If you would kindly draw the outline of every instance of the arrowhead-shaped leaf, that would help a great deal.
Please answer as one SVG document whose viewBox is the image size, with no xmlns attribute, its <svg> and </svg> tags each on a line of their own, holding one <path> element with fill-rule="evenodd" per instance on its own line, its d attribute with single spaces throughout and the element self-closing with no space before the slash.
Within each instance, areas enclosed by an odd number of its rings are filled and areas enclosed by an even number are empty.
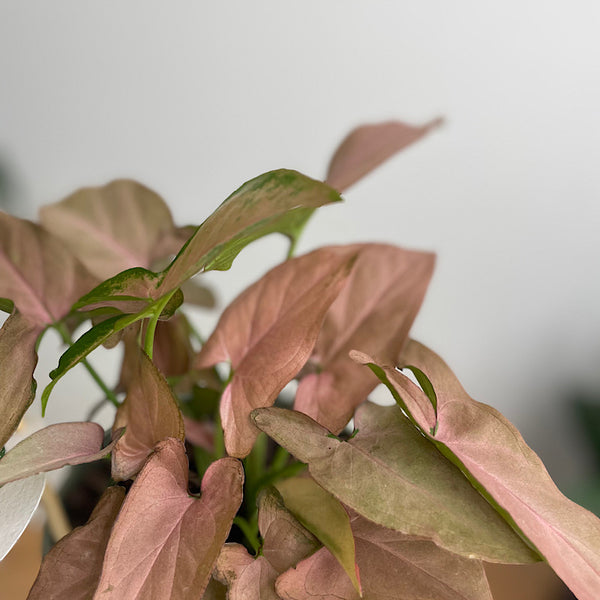
<svg viewBox="0 0 600 600">
<path fill-rule="evenodd" d="M 465 558 L 439 548 L 433 542 L 412 537 L 378 526 L 355 514 L 352 518 L 352 527 L 356 541 L 357 560 L 360 568 L 364 597 L 369 600 L 431 600 L 493 600 L 481 561 Z M 304 600 L 318 598 L 322 600 L 359 600 L 358 595 L 329 551 L 324 548 L 299 564 L 296 569 L 291 569 L 278 578 L 276 585 L 277 593 L 285 600 Z"/>
<path fill-rule="evenodd" d="M 399 122 L 388 122 L 361 126 L 353 130 L 342 142 L 331 159 L 326 180 L 328 184 L 341 192 L 345 190 L 389 158 L 406 147 L 417 141 L 434 128 L 441 124 L 441 119 L 437 119 L 423 126 L 414 126 Z"/>
<path fill-rule="evenodd" d="M 139 472 L 147 458 L 158 442 L 170 437 L 184 440 L 184 429 L 182 416 L 175 398 L 166 380 L 143 351 L 138 347 L 137 352 L 129 357 L 132 362 L 127 396 L 117 411 L 113 431 L 125 426 L 125 433 L 118 441 L 112 454 L 112 477 L 116 482 L 129 479 Z"/>
<path fill-rule="evenodd" d="M 410 251 L 393 246 L 380 244 L 356 245 L 359 255 L 348 281 L 328 311 L 308 366 L 313 371 L 302 378 L 296 394 L 295 409 L 307 414 L 331 431 L 338 434 L 348 422 L 357 406 L 364 401 L 380 381 L 367 370 L 358 369 L 348 355 L 349 351 L 357 347 L 383 359 L 393 361 L 397 359 L 422 302 L 433 271 L 434 254 Z"/>
<path fill-rule="evenodd" d="M 0 461 L 0 485 L 39 473 L 58 469 L 66 465 L 74 465 L 86 463 L 101 459 L 112 451 L 116 439 L 103 449 L 104 430 L 98 424 L 90 422 L 71 422 L 51 425 L 36 432 L 23 440 L 8 452 Z"/>
<path fill-rule="evenodd" d="M 131 488 L 112 531 L 108 545 L 101 578 L 94 599 L 99 600 L 121 599 L 136 600 L 192 600 L 201 596 L 208 583 L 214 564 L 230 530 L 231 523 L 242 501 L 243 473 L 241 464 L 233 458 L 226 458 L 213 462 L 203 477 L 201 498 L 197 499 L 188 493 L 188 465 L 183 443 L 175 439 L 168 439 L 158 444 L 155 453 L 150 457 Z"/>
<path fill-rule="evenodd" d="M 263 174 L 245 183 L 222 203 L 219 207 L 198 229 L 166 271 L 166 275 L 161 287 L 164 293 L 177 288 L 185 281 L 199 271 L 228 269 L 236 256 L 246 245 L 262 236 L 276 232 L 282 233 L 294 241 L 314 209 L 325 204 L 341 200 L 340 195 L 328 186 L 294 171 L 282 169 Z"/>
<path fill-rule="evenodd" d="M 0 329 L 0 448 L 6 443 L 18 426 L 23 416 L 35 397 L 36 385 L 33 374 L 37 361 L 36 342 L 42 330 L 40 326 L 30 322 L 19 313 L 13 313 L 6 321 Z"/>
<path fill-rule="evenodd" d="M 406 534 L 429 538 L 442 547 L 464 556 L 481 558 L 494 562 L 530 562 L 537 559 L 522 541 L 469 483 L 458 469 L 448 462 L 409 422 L 397 407 L 381 407 L 367 402 L 357 410 L 355 421 L 359 433 L 347 442 L 336 439 L 324 428 L 302 413 L 272 407 L 257 410 L 252 413 L 255 424 L 300 460 L 307 463 L 313 479 L 343 503 L 371 521 Z"/>
<path fill-rule="evenodd" d="M 451 461 L 458 465 L 471 481 L 525 538 L 529 539 L 580 600 L 595 600 L 600 588 L 600 520 L 591 513 L 564 497 L 555 485 L 538 456 L 529 448 L 516 428 L 496 410 L 469 397 L 455 376 L 441 358 L 420 343 L 412 341 L 403 355 L 401 365 L 418 370 L 426 376 L 435 394 L 437 409 L 432 410 L 431 401 L 424 392 L 394 368 L 378 365 L 369 357 L 356 353 L 356 359 L 368 364 L 390 389 L 397 400 L 429 440 Z"/>
<path fill-rule="evenodd" d="M 281 493 L 286 507 L 298 520 L 311 533 L 329 550 L 338 561 L 348 576 L 355 590 L 361 592 L 360 577 L 356 563 L 355 552 L 355 546 L 348 514 L 341 504 L 331 495 L 310 478 L 295 477 L 284 480 L 277 484 L 277 489 Z"/>
<path fill-rule="evenodd" d="M 37 508 L 43 492 L 45 483 L 45 474 L 40 474 L 25 479 L 12 482 L 0 487 L 0 515 L 2 526 L 0 530 L 0 561 L 5 557 L 22 534 Z"/>
<path fill-rule="evenodd" d="M 215 330 L 198 355 L 195 366 L 201 369 L 226 360 L 230 361 L 233 369 L 233 378 L 224 391 L 221 401 L 221 416 L 227 450 L 230 455 L 244 457 L 249 453 L 258 433 L 249 418 L 250 411 L 257 407 L 272 405 L 281 390 L 298 372 L 310 355 L 326 312 L 344 284 L 355 258 L 355 250 L 351 247 L 326 247 L 290 260 L 276 267 L 247 289 L 225 310 Z"/>
<path fill-rule="evenodd" d="M 98 279 L 103 280 L 132 267 L 152 267 L 155 262 L 178 252 L 185 240 L 178 236 L 170 211 L 163 199 L 151 190 L 137 182 L 129 180 L 116 180 L 104 186 L 80 189 L 60 202 L 42 207 L 40 211 L 40 219 L 44 227 L 63 241 L 70 250 Z"/>
<path fill-rule="evenodd" d="M 38 574 L 27 600 L 62 600 L 66 598 L 70 600 L 90 600 L 95 592 L 100 576 L 106 548 L 112 527 L 125 497 L 125 489 L 118 486 L 112 486 L 105 491 L 86 524 L 75 529 L 59 541 L 45 556 Z"/>
</svg>

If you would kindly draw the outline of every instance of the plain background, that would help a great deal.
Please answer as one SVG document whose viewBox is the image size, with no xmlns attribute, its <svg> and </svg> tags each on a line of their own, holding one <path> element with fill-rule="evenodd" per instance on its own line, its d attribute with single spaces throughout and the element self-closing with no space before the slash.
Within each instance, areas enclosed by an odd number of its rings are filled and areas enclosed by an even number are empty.
<svg viewBox="0 0 600 600">
<path fill-rule="evenodd" d="M 345 204 L 320 210 L 311 222 L 299 247 L 304 251 L 329 242 L 382 241 L 438 252 L 437 270 L 412 334 L 445 357 L 472 396 L 496 407 L 516 423 L 566 489 L 591 467 L 567 402 L 575 390 L 600 391 L 600 279 L 598 275 L 600 197 L 600 5 L 595 1 L 527 0 L 496 2 L 306 0 L 302 1 L 158 2 L 4 0 L 0 5 L 0 163 L 11 184 L 3 191 L 13 213 L 33 219 L 40 204 L 57 201 L 79 186 L 103 184 L 116 177 L 134 177 L 156 190 L 169 202 L 178 224 L 199 223 L 243 181 L 268 170 L 285 166 L 322 178 L 332 150 L 353 125 L 394 118 L 417 124 L 442 114 L 447 125 L 394 159 L 347 192 Z M 275 237 L 260 242 L 244 252 L 230 272 L 208 277 L 225 303 L 285 253 L 285 242 Z M 73 372 L 57 387 L 48 409 L 50 421 L 82 419 L 99 395 L 83 374 Z M 42 387 L 54 362 L 52 336 L 43 347 L 37 379 Z M 115 353 L 101 352 L 91 358 L 111 381 L 117 360 Z M 207 334 L 215 316 L 196 314 Z M 40 424 L 38 403 L 32 407 L 31 423 Z"/>
</svg>

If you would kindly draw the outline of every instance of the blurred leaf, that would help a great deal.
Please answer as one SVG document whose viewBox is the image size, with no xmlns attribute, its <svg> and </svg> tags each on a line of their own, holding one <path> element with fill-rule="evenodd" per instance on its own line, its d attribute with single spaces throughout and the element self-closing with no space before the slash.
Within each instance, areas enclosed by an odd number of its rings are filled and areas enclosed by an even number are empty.
<svg viewBox="0 0 600 600">
<path fill-rule="evenodd" d="M 18 426 L 23 416 L 35 397 L 36 383 L 32 376 L 37 363 L 36 342 L 43 328 L 30 322 L 17 312 L 11 315 L 5 322 L 0 330 L 0 448 L 8 441 Z"/>
<path fill-rule="evenodd" d="M 5 557 L 19 538 L 35 513 L 43 492 L 45 483 L 45 474 L 41 474 L 12 482 L 0 487 L 0 502 L 2 521 L 2 526 L 0 530 L 0 561 Z"/>
<path fill-rule="evenodd" d="M 125 497 L 125 488 L 117 486 L 111 486 L 105 491 L 86 524 L 76 528 L 55 544 L 44 558 L 39 572 L 27 600 L 61 600 L 65 598 L 72 600 L 89 600 L 94 595 L 100 576 L 106 548 L 112 527 Z"/>
<path fill-rule="evenodd" d="M 80 189 L 60 202 L 42 207 L 40 211 L 40 218 L 44 227 L 62 240 L 70 250 L 98 279 L 103 280 L 132 267 L 152 268 L 156 261 L 177 253 L 184 242 L 175 226 L 169 209 L 162 198 L 148 188 L 132 180 L 116 180 L 104 186 Z"/>
<path fill-rule="evenodd" d="M 335 152 L 329 165 L 326 182 L 341 193 L 395 154 L 417 141 L 443 122 L 438 118 L 423 126 L 415 126 L 393 121 L 357 127 L 343 140 Z"/>
</svg>

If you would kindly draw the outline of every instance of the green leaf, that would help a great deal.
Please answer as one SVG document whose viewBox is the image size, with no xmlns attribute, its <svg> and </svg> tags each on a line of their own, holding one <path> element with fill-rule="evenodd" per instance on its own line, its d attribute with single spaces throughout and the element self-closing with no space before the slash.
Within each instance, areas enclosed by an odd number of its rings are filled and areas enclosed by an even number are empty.
<svg viewBox="0 0 600 600">
<path fill-rule="evenodd" d="M 297 518 L 299 522 L 330 550 L 349 577 L 356 591 L 360 594 L 361 590 L 355 556 L 355 545 L 348 514 L 339 502 L 312 479 L 296 477 L 285 480 L 275 485 L 282 497 L 286 508 Z"/>
<path fill-rule="evenodd" d="M 92 351 L 99 346 L 112 335 L 128 326 L 141 318 L 139 313 L 134 315 L 126 316 L 119 315 L 109 318 L 93 327 L 85 333 L 71 346 L 66 350 L 60 358 L 57 368 L 50 372 L 51 381 L 43 391 L 41 399 L 42 409 L 42 415 L 44 415 L 49 397 L 56 383 L 71 369 L 84 359 Z"/>
<path fill-rule="evenodd" d="M 340 195 L 332 188 L 323 183 L 291 170 L 282 169 L 263 174 L 245 183 L 222 203 L 216 211 L 197 229 L 165 272 L 165 278 L 161 285 L 162 294 L 178 287 L 199 271 L 228 269 L 237 255 L 246 245 L 263 236 L 276 232 L 282 233 L 295 241 L 315 208 L 341 199 Z"/>
<path fill-rule="evenodd" d="M 13 312 L 14 308 L 14 303 L 12 300 L 5 298 L 0 298 L 0 311 L 6 312 L 6 313 L 10 314 Z"/>
<path fill-rule="evenodd" d="M 97 307 L 112 306 L 124 312 L 137 312 L 154 300 L 156 295 L 155 293 L 160 281 L 159 275 L 147 269 L 140 267 L 134 267 L 126 270 L 106 280 L 81 298 L 72 307 L 77 310 L 84 309 L 91 310 Z"/>
<path fill-rule="evenodd" d="M 276 408 L 261 408 L 252 412 L 254 424 L 300 460 L 307 463 L 312 478 L 345 505 L 377 524 L 410 535 L 433 539 L 438 546 L 466 557 L 475 557 L 494 562 L 531 562 L 539 559 L 485 500 L 469 483 L 460 471 L 440 454 L 412 425 L 397 406 L 382 407 L 366 402 L 356 412 L 355 422 L 359 432 L 348 442 L 328 438 L 329 431 L 302 413 Z"/>
</svg>

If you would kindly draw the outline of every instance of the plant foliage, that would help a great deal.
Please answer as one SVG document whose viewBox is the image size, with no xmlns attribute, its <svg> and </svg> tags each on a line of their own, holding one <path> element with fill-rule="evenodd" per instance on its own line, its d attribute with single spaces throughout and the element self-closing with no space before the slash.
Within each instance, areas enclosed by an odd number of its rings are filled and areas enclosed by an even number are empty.
<svg viewBox="0 0 600 600">
<path fill-rule="evenodd" d="M 482 561 L 510 564 L 546 561 L 581 600 L 596 600 L 600 586 L 600 520 L 559 493 L 543 465 L 512 424 L 494 409 L 471 399 L 441 357 L 408 337 L 434 269 L 434 255 L 377 242 L 325 247 L 294 257 L 295 242 L 316 208 L 342 200 L 339 194 L 390 156 L 421 138 L 436 125 L 436 121 L 419 128 L 396 122 L 358 127 L 337 148 L 324 183 L 287 169 L 265 173 L 242 185 L 198 227 L 176 227 L 166 204 L 154 191 L 127 179 L 80 191 L 41 210 L 39 225 L 0 212 L 0 309 L 10 313 L 0 330 L 0 448 L 8 442 L 35 396 L 36 351 L 47 328 L 57 329 L 66 346 L 40 399 L 45 412 L 56 383 L 80 363 L 88 370 L 116 412 L 109 443 L 101 427 L 93 422 L 64 423 L 44 428 L 12 447 L 0 459 L 1 552 L 5 553 L 19 535 L 39 500 L 44 471 L 110 458 L 112 479 L 86 523 L 58 541 L 46 556 L 28 598 L 278 600 L 325 599 L 488 600 L 492 598 Z M 202 272 L 229 269 L 245 245 L 272 233 L 281 233 L 291 241 L 287 259 L 254 282 L 225 308 L 213 332 L 204 339 L 185 315 L 188 305 L 212 306 L 215 297 L 201 282 Z M 118 385 L 111 390 L 87 361 L 99 345 L 125 346 Z M 386 384 L 396 405 L 381 407 L 367 399 L 379 382 Z M 295 379 L 298 387 L 292 398 L 288 384 Z"/>
</svg>

